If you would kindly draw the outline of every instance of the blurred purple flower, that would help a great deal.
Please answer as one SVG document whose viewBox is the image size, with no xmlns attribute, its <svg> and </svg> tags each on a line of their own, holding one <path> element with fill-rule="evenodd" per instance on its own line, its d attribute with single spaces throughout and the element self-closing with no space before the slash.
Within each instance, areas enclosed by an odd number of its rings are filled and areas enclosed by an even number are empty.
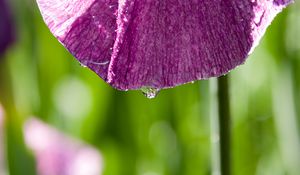
<svg viewBox="0 0 300 175">
<path fill-rule="evenodd" d="M 12 23 L 12 17 L 8 6 L 6 0 L 0 0 L 0 56 L 1 56 L 14 39 L 14 31 Z"/>
<path fill-rule="evenodd" d="M 102 174 L 102 168 L 103 164 L 101 155 L 97 150 L 78 141 L 68 137 L 56 130 L 36 119 L 31 119 L 26 122 L 24 131 L 25 135 L 25 139 L 26 143 L 30 149 L 32 149 L 36 157 L 37 161 L 38 174 L 41 175 L 98 175 Z"/>
<path fill-rule="evenodd" d="M 2 107 L 0 103 L 0 127 L 4 126 L 3 125 L 4 116 L 4 112 Z"/>
<path fill-rule="evenodd" d="M 286 6 L 293 0 L 183 0 L 179 1 L 165 0 L 37 0 L 40 9 L 43 17 L 50 30 L 69 51 L 84 65 L 90 68 L 106 81 L 114 87 L 121 90 L 134 89 L 149 87 L 158 89 L 171 87 L 196 80 L 209 78 L 222 75 L 244 62 L 246 58 L 258 43 L 273 18 Z"/>
<path fill-rule="evenodd" d="M 0 174 L 2 175 L 7 174 L 7 172 L 5 164 L 6 163 L 5 161 L 4 146 L 3 142 L 4 144 L 4 138 L 3 134 L 4 130 L 3 124 L 4 126 L 4 111 L 0 103 Z"/>
</svg>

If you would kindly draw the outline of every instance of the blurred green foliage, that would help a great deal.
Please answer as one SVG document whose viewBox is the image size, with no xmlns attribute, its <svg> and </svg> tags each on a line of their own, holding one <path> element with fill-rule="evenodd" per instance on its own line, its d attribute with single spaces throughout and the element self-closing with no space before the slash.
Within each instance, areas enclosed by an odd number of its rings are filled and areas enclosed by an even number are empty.
<svg viewBox="0 0 300 175">
<path fill-rule="evenodd" d="M 201 81 L 162 91 L 155 99 L 151 100 L 144 97 L 141 92 L 137 91 L 120 92 L 111 88 L 94 73 L 78 63 L 49 32 L 42 19 L 35 2 L 31 0 L 11 0 L 17 31 L 17 41 L 0 62 L 0 99 L 6 111 L 6 149 L 10 175 L 35 174 L 34 158 L 24 144 L 22 132 L 22 123 L 30 116 L 38 117 L 68 134 L 83 140 L 99 149 L 104 157 L 104 175 L 205 175 L 211 173 L 211 147 L 209 105 L 209 81 Z M 300 173 L 300 130 L 300 73 L 300 4 L 296 2 L 276 18 L 258 47 L 250 57 L 245 64 L 230 73 L 231 101 L 231 108 L 233 120 L 232 135 L 233 133 L 232 150 L 233 170 L 235 175 L 279 175 L 283 174 L 296 175 Z"/>
</svg>

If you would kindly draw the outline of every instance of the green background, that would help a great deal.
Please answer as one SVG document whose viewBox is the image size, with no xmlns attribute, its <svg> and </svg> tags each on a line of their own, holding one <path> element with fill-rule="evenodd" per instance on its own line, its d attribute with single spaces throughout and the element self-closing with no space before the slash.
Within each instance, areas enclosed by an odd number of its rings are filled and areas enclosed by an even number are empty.
<svg viewBox="0 0 300 175">
<path fill-rule="evenodd" d="M 10 0 L 17 32 L 17 40 L 0 61 L 0 100 L 7 113 L 5 132 L 6 157 L 10 174 L 15 175 L 35 174 L 35 161 L 32 154 L 24 144 L 22 130 L 23 122 L 30 117 L 35 116 L 73 137 L 80 139 L 98 149 L 104 157 L 104 175 L 201 175 L 211 174 L 211 159 L 210 100 L 210 81 L 198 81 L 171 89 L 161 91 L 156 98 L 150 100 L 144 97 L 141 91 L 121 92 L 113 89 L 90 70 L 81 66 L 63 47 L 52 35 L 44 23 L 34 1 L 30 0 Z M 232 161 L 233 175 L 300 175 L 300 33 L 300 3 L 296 2 L 277 16 L 259 45 L 248 59 L 245 64 L 230 72 L 230 104 L 232 115 Z"/>
</svg>

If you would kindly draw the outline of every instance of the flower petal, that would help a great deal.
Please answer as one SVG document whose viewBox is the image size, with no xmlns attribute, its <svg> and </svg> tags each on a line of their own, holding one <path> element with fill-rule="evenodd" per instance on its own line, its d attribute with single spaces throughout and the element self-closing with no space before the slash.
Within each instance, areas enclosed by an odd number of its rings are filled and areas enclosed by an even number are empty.
<svg viewBox="0 0 300 175">
<path fill-rule="evenodd" d="M 138 89 L 145 87 L 158 88 L 158 89 L 171 87 L 193 81 L 223 75 L 237 66 L 244 63 L 245 59 L 258 43 L 273 18 L 292 0 L 162 0 L 89 0 L 85 1 L 75 0 L 37 0 L 45 20 L 52 32 L 80 62 L 90 68 L 114 87 L 121 90 Z"/>
<path fill-rule="evenodd" d="M 99 74 L 105 80 L 107 76 L 107 71 L 115 38 L 115 32 L 117 28 L 116 23 L 116 12 L 118 5 L 118 0 L 87 0 L 83 1 L 79 0 L 37 0 L 40 9 L 43 17 L 50 30 L 62 43 L 83 65 L 91 68 Z"/>
</svg>

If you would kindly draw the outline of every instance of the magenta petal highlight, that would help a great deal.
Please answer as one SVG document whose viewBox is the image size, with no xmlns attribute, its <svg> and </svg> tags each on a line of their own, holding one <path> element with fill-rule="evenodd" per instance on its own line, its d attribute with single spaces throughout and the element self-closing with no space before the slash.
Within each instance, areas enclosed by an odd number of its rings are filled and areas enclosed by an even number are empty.
<svg viewBox="0 0 300 175">
<path fill-rule="evenodd" d="M 37 0 L 44 19 L 52 32 L 73 55 L 83 64 L 90 68 L 106 81 L 114 87 L 121 90 L 136 89 L 147 87 L 160 89 L 172 87 L 189 82 L 223 75 L 237 66 L 243 64 L 246 58 L 253 50 L 258 43 L 268 26 L 274 18 L 292 0 L 188 0 L 184 1 L 164 0 L 74 0 Z"/>
</svg>

